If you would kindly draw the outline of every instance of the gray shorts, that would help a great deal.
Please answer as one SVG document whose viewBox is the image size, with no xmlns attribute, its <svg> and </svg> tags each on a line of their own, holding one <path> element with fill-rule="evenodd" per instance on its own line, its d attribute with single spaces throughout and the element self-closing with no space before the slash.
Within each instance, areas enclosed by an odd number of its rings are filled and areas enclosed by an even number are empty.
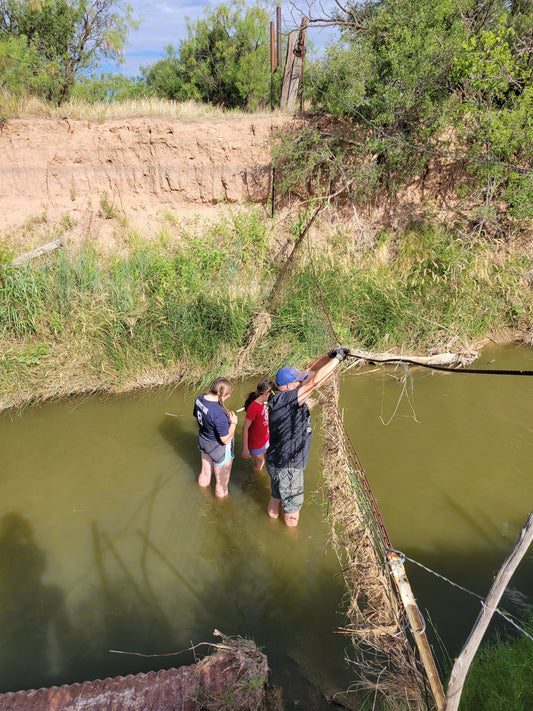
<svg viewBox="0 0 533 711">
<path fill-rule="evenodd" d="M 199 434 L 198 444 L 198 448 L 201 452 L 206 454 L 211 457 L 215 466 L 222 466 L 225 462 L 234 458 L 234 437 L 228 445 L 226 445 L 209 439 Z"/>
<path fill-rule="evenodd" d="M 284 512 L 288 514 L 296 513 L 301 509 L 304 499 L 304 468 L 277 468 L 267 463 L 267 470 L 271 479 L 271 494 L 273 498 L 280 499 Z"/>
</svg>

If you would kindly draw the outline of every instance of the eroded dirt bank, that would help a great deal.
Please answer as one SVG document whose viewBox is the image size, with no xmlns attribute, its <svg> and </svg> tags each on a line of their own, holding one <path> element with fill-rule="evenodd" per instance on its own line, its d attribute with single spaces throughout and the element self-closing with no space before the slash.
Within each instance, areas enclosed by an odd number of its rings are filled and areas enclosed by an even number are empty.
<svg viewBox="0 0 533 711">
<path fill-rule="evenodd" d="M 112 240 L 113 227 L 110 215 L 125 217 L 132 227 L 140 229 L 147 238 L 158 230 L 159 215 L 170 210 L 179 218 L 216 216 L 221 204 L 238 205 L 267 202 L 271 187 L 271 161 L 269 140 L 275 131 L 294 122 L 291 116 L 228 117 L 193 120 L 148 118 L 111 120 L 103 123 L 67 119 L 14 119 L 5 124 L 0 135 L 0 232 L 15 237 L 18 245 L 27 239 L 28 223 L 62 223 L 71 227 L 68 235 L 74 240 L 90 237 L 101 241 Z"/>
<path fill-rule="evenodd" d="M 125 247 L 124 238 L 128 230 L 149 240 L 160 233 L 164 224 L 216 218 L 225 207 L 235 210 L 255 204 L 266 205 L 272 193 L 272 139 L 279 130 L 299 130 L 304 123 L 329 126 L 328 118 L 296 117 L 292 115 L 259 115 L 208 117 L 190 119 L 149 117 L 105 120 L 39 119 L 11 119 L 0 132 L 0 239 L 7 236 L 19 253 L 38 247 L 59 235 L 74 244 L 89 240 L 97 245 L 115 250 Z M 467 221 L 453 187 L 465 168 L 460 161 L 435 161 L 430 168 L 403 188 L 391 200 L 385 192 L 379 198 L 357 206 L 345 200 L 330 199 L 330 221 L 347 222 L 355 240 L 371 245 L 376 234 L 383 229 L 402 229 L 426 216 L 430 204 L 432 219 L 446 223 Z M 276 211 L 290 207 L 276 203 Z"/>
</svg>

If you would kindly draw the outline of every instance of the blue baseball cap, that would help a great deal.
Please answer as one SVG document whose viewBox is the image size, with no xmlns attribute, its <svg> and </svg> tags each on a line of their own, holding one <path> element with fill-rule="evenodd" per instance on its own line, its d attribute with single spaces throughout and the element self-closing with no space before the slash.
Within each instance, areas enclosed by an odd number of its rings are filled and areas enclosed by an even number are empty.
<svg viewBox="0 0 533 711">
<path fill-rule="evenodd" d="M 291 366 L 282 368 L 277 372 L 276 377 L 276 382 L 278 386 L 282 386 L 295 381 L 300 382 L 305 380 L 308 375 L 308 371 L 301 371 Z"/>
</svg>

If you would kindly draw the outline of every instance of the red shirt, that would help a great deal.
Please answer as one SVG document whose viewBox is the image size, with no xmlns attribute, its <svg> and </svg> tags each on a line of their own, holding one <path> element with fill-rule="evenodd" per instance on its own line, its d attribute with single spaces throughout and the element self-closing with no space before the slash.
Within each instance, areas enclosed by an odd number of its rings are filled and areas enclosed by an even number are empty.
<svg viewBox="0 0 533 711">
<path fill-rule="evenodd" d="M 267 403 L 260 403 L 253 401 L 248 407 L 246 413 L 246 419 L 251 420 L 251 424 L 248 431 L 248 449 L 260 449 L 268 442 L 269 438 L 268 411 Z"/>
</svg>

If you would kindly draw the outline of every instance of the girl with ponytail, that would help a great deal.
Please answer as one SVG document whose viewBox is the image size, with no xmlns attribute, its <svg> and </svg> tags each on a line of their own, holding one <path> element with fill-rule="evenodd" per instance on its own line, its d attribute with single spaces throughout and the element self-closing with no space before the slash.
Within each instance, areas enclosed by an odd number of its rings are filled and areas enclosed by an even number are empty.
<svg viewBox="0 0 533 711">
<path fill-rule="evenodd" d="M 242 431 L 242 441 L 243 445 L 242 456 L 245 459 L 253 458 L 253 471 L 258 472 L 262 470 L 265 460 L 265 452 L 269 445 L 269 434 L 267 401 L 270 394 L 275 388 L 275 384 L 269 379 L 259 381 L 256 391 L 250 392 L 244 404 L 246 415 Z"/>
<path fill-rule="evenodd" d="M 220 377 L 214 380 L 207 394 L 202 394 L 196 399 L 193 412 L 199 426 L 198 447 L 201 453 L 201 471 L 198 478 L 198 484 L 202 487 L 210 486 L 212 475 L 215 474 L 215 496 L 222 499 L 228 495 L 228 486 L 234 454 L 234 438 L 237 421 L 237 416 L 234 412 L 227 409 L 224 403 L 230 396 L 233 391 L 233 384 L 225 378 Z"/>
</svg>

